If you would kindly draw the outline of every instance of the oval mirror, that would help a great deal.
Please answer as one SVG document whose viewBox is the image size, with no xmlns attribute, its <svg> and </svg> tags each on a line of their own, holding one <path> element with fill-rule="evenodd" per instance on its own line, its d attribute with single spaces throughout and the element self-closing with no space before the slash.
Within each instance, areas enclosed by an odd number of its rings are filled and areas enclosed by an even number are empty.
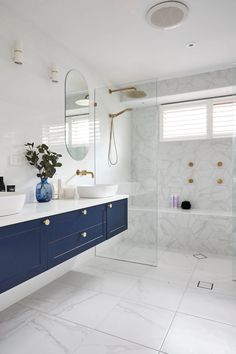
<svg viewBox="0 0 236 354">
<path fill-rule="evenodd" d="M 85 158 L 89 150 L 89 113 L 90 107 L 88 86 L 86 81 L 80 72 L 76 70 L 72 70 L 67 73 L 65 81 L 65 112 L 66 146 L 69 153 L 73 159 L 77 160 L 81 160 Z"/>
</svg>

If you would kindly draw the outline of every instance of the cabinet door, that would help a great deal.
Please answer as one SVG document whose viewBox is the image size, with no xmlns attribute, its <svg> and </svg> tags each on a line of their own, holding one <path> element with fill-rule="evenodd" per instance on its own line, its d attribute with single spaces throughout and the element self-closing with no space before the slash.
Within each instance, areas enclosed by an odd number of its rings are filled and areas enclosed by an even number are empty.
<svg viewBox="0 0 236 354">
<path fill-rule="evenodd" d="M 125 199 L 113 202 L 107 204 L 107 237 L 108 239 L 124 231 L 128 228 L 128 209 L 127 205 L 128 200 L 126 199 Z"/>
<path fill-rule="evenodd" d="M 46 227 L 43 223 L 43 220 L 39 219 L 34 221 L 26 222 L 0 228 L 0 293 L 5 291 L 31 278 L 47 269 L 47 234 L 50 227 Z"/>
</svg>

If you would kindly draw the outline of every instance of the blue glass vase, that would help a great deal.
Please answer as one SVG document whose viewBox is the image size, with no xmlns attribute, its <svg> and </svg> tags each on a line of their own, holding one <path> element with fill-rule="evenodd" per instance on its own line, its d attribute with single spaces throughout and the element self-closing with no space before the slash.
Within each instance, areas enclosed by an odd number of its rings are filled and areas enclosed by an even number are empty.
<svg viewBox="0 0 236 354">
<path fill-rule="evenodd" d="M 36 198 L 38 202 L 49 202 L 52 198 L 52 188 L 50 183 L 48 183 L 47 178 L 41 178 L 41 182 L 39 182 L 36 186 Z"/>
</svg>

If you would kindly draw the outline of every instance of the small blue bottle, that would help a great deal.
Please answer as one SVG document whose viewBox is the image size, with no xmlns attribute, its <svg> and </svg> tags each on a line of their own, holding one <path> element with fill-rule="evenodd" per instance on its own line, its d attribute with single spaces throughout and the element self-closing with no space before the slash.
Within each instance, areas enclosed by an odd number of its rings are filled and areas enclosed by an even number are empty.
<svg viewBox="0 0 236 354">
<path fill-rule="evenodd" d="M 38 202 L 49 202 L 52 198 L 52 188 L 50 184 L 49 182 L 48 184 L 47 178 L 41 178 L 41 182 L 39 182 L 36 186 L 36 198 Z"/>
</svg>

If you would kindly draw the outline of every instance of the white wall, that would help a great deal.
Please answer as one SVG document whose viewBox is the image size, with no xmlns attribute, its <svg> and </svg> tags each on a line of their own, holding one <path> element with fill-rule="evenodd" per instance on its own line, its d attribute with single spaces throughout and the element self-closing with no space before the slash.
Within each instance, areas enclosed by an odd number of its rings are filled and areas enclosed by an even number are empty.
<svg viewBox="0 0 236 354">
<path fill-rule="evenodd" d="M 93 88 L 101 83 L 89 67 L 66 49 L 35 28 L 28 22 L 20 19 L 19 16 L 1 5 L 0 14 L 0 70 L 1 74 L 0 87 L 0 149 L 1 153 L 0 166 L 0 175 L 5 177 L 6 184 L 15 184 L 18 191 L 26 191 L 28 200 L 32 199 L 36 182 L 36 170 L 26 163 L 23 155 L 25 142 L 41 143 L 43 141 L 50 141 L 51 147 L 54 151 L 63 153 L 63 167 L 57 171 L 64 179 L 72 175 L 77 168 L 84 168 L 93 169 L 94 159 L 92 147 L 86 159 L 80 162 L 74 161 L 69 155 L 63 142 L 64 131 L 60 131 L 61 144 L 55 145 L 53 138 L 48 136 L 50 127 L 62 127 L 64 123 L 64 79 L 67 71 L 73 68 L 80 70 L 88 82 L 92 97 Z M 24 65 L 15 65 L 12 60 L 12 50 L 16 39 L 23 39 L 24 49 Z M 60 73 L 60 82 L 57 84 L 50 82 L 48 72 L 52 63 L 57 63 Z M 17 157 L 19 162 L 14 165 L 10 163 L 12 157 Z"/>
<path fill-rule="evenodd" d="M 22 19 L 16 14 L 1 5 L 0 12 L 0 134 L 0 176 L 4 176 L 6 184 L 15 184 L 17 191 L 23 191 L 27 193 L 27 199 L 31 201 L 34 197 L 35 184 L 39 181 L 36 177 L 36 170 L 27 164 L 24 157 L 24 143 L 31 142 L 39 143 L 50 140 L 52 150 L 63 154 L 63 167 L 58 170 L 58 175 L 65 180 L 73 174 L 77 168 L 94 169 L 94 150 L 92 145 L 87 158 L 80 162 L 74 161 L 69 155 L 63 142 L 63 129 L 60 135 L 62 144 L 56 145 L 54 139 L 48 132 L 50 127 L 62 127 L 64 123 L 64 79 L 67 71 L 73 68 L 80 70 L 87 80 L 91 95 L 95 86 L 101 85 L 101 82 L 86 64 L 80 61 L 77 57 L 35 28 L 28 22 Z M 76 259 L 72 259 L 64 264 L 14 288 L 0 296 L 0 310 L 15 302 L 68 271 L 73 265 Z M 15 65 L 12 60 L 12 49 L 16 39 L 24 40 L 24 65 Z M 60 71 L 60 82 L 56 84 L 49 82 L 48 69 L 52 63 L 56 63 Z M 17 157 L 19 164 L 13 166 L 10 162 L 12 157 Z"/>
</svg>

